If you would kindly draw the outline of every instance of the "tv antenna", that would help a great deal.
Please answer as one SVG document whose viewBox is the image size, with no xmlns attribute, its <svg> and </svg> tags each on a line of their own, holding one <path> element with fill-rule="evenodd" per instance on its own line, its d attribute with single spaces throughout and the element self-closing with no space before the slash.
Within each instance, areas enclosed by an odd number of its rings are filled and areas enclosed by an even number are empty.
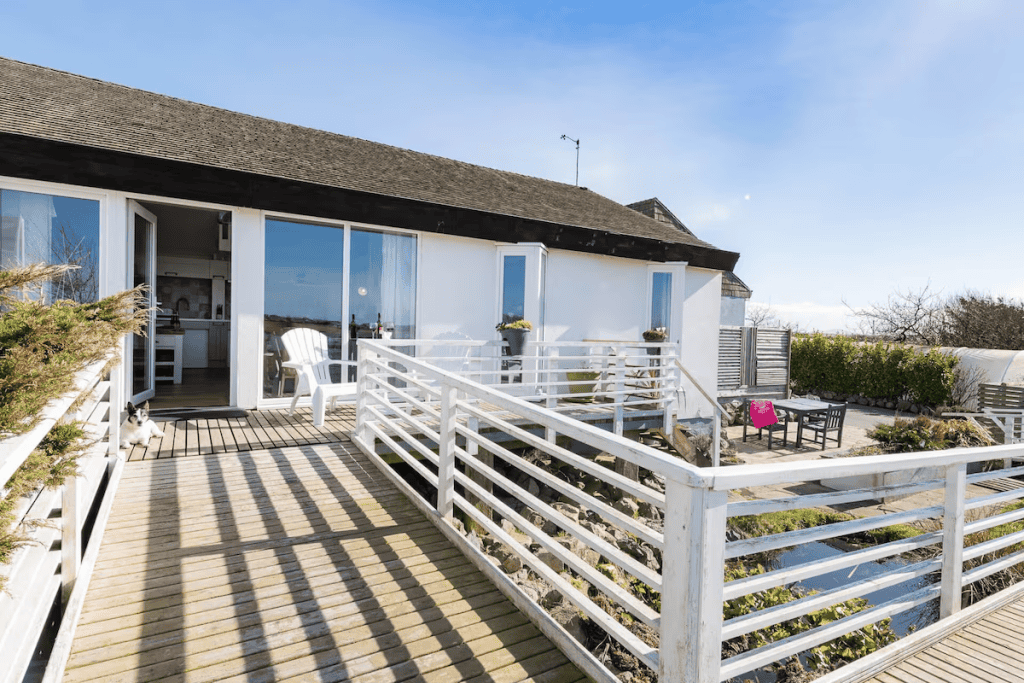
<svg viewBox="0 0 1024 683">
<path fill-rule="evenodd" d="M 568 140 L 574 142 L 576 146 L 576 181 L 575 183 L 578 188 L 579 155 L 580 142 L 578 139 L 574 139 L 564 134 L 561 137 L 562 140 Z"/>
</svg>

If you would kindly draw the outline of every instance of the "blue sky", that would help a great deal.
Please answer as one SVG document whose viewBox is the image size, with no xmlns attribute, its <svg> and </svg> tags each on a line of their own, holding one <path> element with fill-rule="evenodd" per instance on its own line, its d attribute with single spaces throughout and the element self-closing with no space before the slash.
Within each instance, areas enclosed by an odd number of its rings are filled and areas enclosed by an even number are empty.
<svg viewBox="0 0 1024 683">
<path fill-rule="evenodd" d="M 573 183 L 576 151 L 561 135 L 581 139 L 580 184 L 624 204 L 656 195 L 701 238 L 742 255 L 735 271 L 754 291 L 754 302 L 770 303 L 782 317 L 808 328 L 837 329 L 846 325 L 844 301 L 855 307 L 883 301 L 892 291 L 930 287 L 950 294 L 967 288 L 1024 299 L 1024 4 L 1012 0 L 807 2 L 543 3 L 299 2 L 49 2 L 9 0 L 4 3 L 2 55 L 169 95 L 529 175 Z"/>
</svg>

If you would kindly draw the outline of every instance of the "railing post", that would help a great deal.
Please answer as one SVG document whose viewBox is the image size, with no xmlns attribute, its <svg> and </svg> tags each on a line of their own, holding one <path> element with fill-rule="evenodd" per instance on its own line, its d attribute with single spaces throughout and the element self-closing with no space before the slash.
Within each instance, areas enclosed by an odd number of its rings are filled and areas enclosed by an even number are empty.
<svg viewBox="0 0 1024 683">
<path fill-rule="evenodd" d="M 357 372 L 357 391 L 355 437 L 373 449 L 375 440 L 366 425 L 368 413 L 366 393 L 369 387 L 368 373 L 370 372 L 370 360 L 373 356 L 372 352 L 362 343 L 357 342 L 357 357 L 358 361 Z"/>
<path fill-rule="evenodd" d="M 712 465 L 716 467 L 720 466 L 721 452 L 721 416 L 720 411 L 713 406 L 712 412 L 713 416 L 713 424 L 712 461 Z"/>
<path fill-rule="evenodd" d="M 82 555 L 78 495 L 78 476 L 70 475 L 64 480 L 62 496 L 61 531 L 61 561 L 62 605 L 66 606 L 74 588 L 79 571 Z"/>
<path fill-rule="evenodd" d="M 439 393 L 440 405 L 438 486 L 437 497 L 437 511 L 450 522 L 453 518 L 454 506 L 455 444 L 455 429 L 457 390 L 442 380 Z"/>
<path fill-rule="evenodd" d="M 678 372 L 671 360 L 670 351 L 675 350 L 670 347 L 664 347 L 659 358 L 661 365 L 660 372 L 662 405 L 664 410 L 663 419 L 663 430 L 666 435 L 672 434 L 677 421 L 678 401 Z"/>
<path fill-rule="evenodd" d="M 615 372 L 616 376 L 614 401 L 615 399 L 614 426 L 614 433 L 620 436 L 623 434 L 624 410 L 623 405 L 625 397 L 624 393 L 625 389 L 625 356 L 620 353 L 615 360 Z"/>
<path fill-rule="evenodd" d="M 546 396 L 545 405 L 549 410 L 555 410 L 557 407 L 558 399 L 554 397 L 552 388 L 553 356 L 557 349 L 554 347 L 549 347 L 544 351 L 545 359 L 545 392 Z M 545 440 L 552 443 L 556 441 L 557 432 L 548 426 L 545 430 Z M 554 389 L 554 393 L 562 393 L 561 387 Z"/>
<path fill-rule="evenodd" d="M 108 407 L 108 454 L 117 457 L 119 453 L 120 443 L 121 405 L 126 403 L 123 399 L 123 376 L 121 365 L 117 363 L 109 372 Z M 111 460 L 110 467 L 113 464 Z"/>
<path fill-rule="evenodd" d="M 945 505 L 943 521 L 943 532 L 940 613 L 940 619 L 950 616 L 960 610 L 961 605 L 964 529 L 965 523 L 966 463 L 947 466 L 946 472 L 945 495 Z"/>
<path fill-rule="evenodd" d="M 662 609 L 659 680 L 693 683 L 719 683 L 721 640 L 723 616 L 724 554 L 727 495 L 726 491 L 714 491 L 679 482 L 669 476 L 666 481 L 665 540 L 662 580 Z"/>
</svg>

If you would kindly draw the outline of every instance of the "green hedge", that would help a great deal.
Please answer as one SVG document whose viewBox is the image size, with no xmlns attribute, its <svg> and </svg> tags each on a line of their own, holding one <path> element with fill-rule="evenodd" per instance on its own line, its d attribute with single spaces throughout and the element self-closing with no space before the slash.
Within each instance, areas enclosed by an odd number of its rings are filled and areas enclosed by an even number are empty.
<svg viewBox="0 0 1024 683">
<path fill-rule="evenodd" d="M 869 398 L 898 400 L 903 399 L 927 405 L 939 405 L 949 401 L 954 380 L 954 369 L 959 359 L 931 350 L 922 353 L 910 347 L 881 342 L 873 344 L 859 343 L 844 337 L 832 337 L 816 334 L 809 337 L 794 340 L 792 347 L 791 378 L 795 392 L 828 391 L 845 394 L 858 394 Z"/>
</svg>

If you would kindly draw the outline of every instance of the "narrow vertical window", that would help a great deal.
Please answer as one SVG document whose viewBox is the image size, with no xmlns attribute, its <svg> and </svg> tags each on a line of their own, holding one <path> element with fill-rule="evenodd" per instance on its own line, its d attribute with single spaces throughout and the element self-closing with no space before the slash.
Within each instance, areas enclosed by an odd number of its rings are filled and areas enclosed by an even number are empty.
<svg viewBox="0 0 1024 683">
<path fill-rule="evenodd" d="M 525 315 L 525 291 L 526 257 L 521 255 L 506 255 L 503 259 L 502 308 L 502 322 L 511 322 L 524 319 Z"/>
<path fill-rule="evenodd" d="M 652 278 L 651 321 L 650 328 L 663 328 L 668 333 L 670 328 L 672 304 L 671 300 L 672 274 L 663 272 L 653 272 Z"/>
</svg>

